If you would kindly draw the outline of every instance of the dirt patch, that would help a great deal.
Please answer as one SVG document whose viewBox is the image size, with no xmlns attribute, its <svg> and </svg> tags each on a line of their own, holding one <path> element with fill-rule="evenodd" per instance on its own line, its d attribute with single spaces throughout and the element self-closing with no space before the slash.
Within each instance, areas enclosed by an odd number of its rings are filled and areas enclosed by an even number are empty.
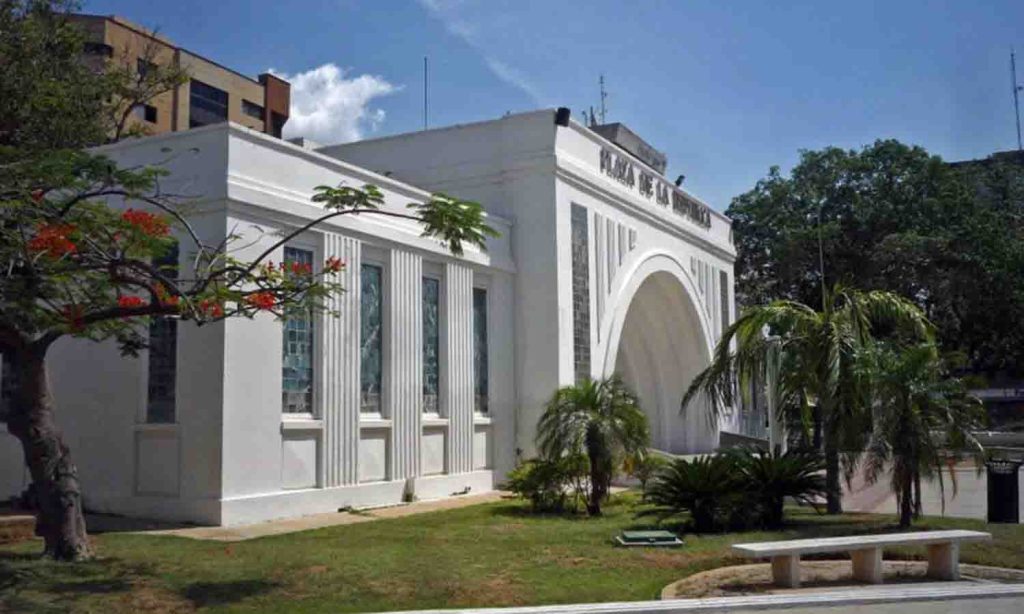
<svg viewBox="0 0 1024 614">
<path fill-rule="evenodd" d="M 116 598 L 125 608 L 115 608 L 116 611 L 147 612 L 160 613 L 183 612 L 190 612 L 195 610 L 194 604 L 176 593 L 169 590 L 157 587 L 147 581 L 137 581 L 132 583 L 131 591 Z"/>
<path fill-rule="evenodd" d="M 770 564 L 757 564 L 723 567 L 696 574 L 669 585 L 662 591 L 662 599 L 695 598 L 750 595 L 759 594 L 783 594 L 823 588 L 864 585 L 852 577 L 852 568 L 849 560 L 830 560 L 826 561 L 801 561 L 801 589 L 780 588 L 773 585 Z M 927 563 L 918 561 L 884 561 L 884 582 L 888 584 L 910 583 L 931 581 L 926 575 Z M 991 581 L 1024 582 L 1024 571 L 1018 570 L 963 564 L 960 571 L 965 582 L 980 579 Z"/>
<path fill-rule="evenodd" d="M 495 607 L 520 605 L 525 602 L 523 588 L 503 573 L 472 584 L 460 584 L 454 588 L 454 603 L 485 603 Z"/>
<path fill-rule="evenodd" d="M 498 533 L 507 533 L 516 532 L 526 527 L 525 523 L 504 523 L 502 524 L 496 525 L 489 528 L 489 530 Z"/>
</svg>

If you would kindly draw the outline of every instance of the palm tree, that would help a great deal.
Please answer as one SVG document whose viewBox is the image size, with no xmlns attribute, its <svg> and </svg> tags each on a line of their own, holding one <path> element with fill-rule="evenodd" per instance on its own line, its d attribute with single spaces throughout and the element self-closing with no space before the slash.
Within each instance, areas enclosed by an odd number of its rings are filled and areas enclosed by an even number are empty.
<svg viewBox="0 0 1024 614">
<path fill-rule="evenodd" d="M 589 459 L 589 491 L 586 504 L 589 515 L 600 515 L 600 503 L 607 497 L 618 461 L 647 447 L 649 440 L 649 431 L 646 417 L 640 408 L 636 398 L 617 377 L 596 381 L 587 379 L 575 385 L 560 388 L 548 403 L 538 423 L 537 440 L 542 455 L 549 459 L 582 453 Z"/>
<path fill-rule="evenodd" d="M 775 393 L 779 403 L 778 411 L 791 411 L 788 424 L 803 424 L 805 431 L 809 429 L 816 411 L 821 423 L 826 470 L 827 512 L 841 513 L 840 462 L 851 472 L 870 427 L 870 391 L 864 369 L 858 366 L 877 329 L 883 328 L 886 334 L 924 340 L 932 340 L 933 328 L 917 305 L 893 293 L 881 291 L 863 292 L 837 285 L 825 293 L 821 312 L 799 302 L 780 300 L 750 308 L 723 333 L 709 366 L 693 380 L 683 399 L 684 408 L 699 395 L 707 397 L 711 420 L 717 420 L 739 401 L 737 390 L 747 391 L 751 381 L 766 382 L 768 358 L 777 352 L 781 367 Z"/>
<path fill-rule="evenodd" d="M 876 408 L 870 440 L 867 449 L 865 477 L 868 483 L 873 483 L 891 466 L 891 487 L 898 501 L 901 528 L 906 528 L 921 511 L 920 478 L 937 477 L 943 495 L 945 489 L 941 470 L 951 454 L 967 452 L 979 460 L 983 457 L 981 445 L 970 432 L 980 427 L 985 415 L 980 401 L 966 393 L 963 383 L 955 378 L 945 378 L 935 347 L 929 343 L 906 348 L 878 347 L 875 352 L 873 387 Z"/>
</svg>

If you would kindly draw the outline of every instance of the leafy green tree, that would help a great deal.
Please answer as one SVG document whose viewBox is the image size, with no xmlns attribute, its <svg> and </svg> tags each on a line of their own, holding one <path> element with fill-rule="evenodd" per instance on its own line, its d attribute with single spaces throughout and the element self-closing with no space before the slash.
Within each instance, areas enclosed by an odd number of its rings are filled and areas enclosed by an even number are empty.
<svg viewBox="0 0 1024 614">
<path fill-rule="evenodd" d="M 117 105 L 125 85 L 75 63 L 81 51 L 80 39 L 61 13 L 71 3 L 28 0 L 0 3 L 0 110 L 0 354 L 13 368 L 14 392 L 6 418 L 8 431 L 21 442 L 38 508 L 36 532 L 44 538 L 46 555 L 59 559 L 82 559 L 90 555 L 77 470 L 56 422 L 56 411 L 47 380 L 47 356 L 56 341 L 65 337 L 115 342 L 126 355 L 146 347 L 149 319 L 169 316 L 202 327 L 233 316 L 251 318 L 262 312 L 282 317 L 294 310 L 325 311 L 327 298 L 342 290 L 335 277 L 346 264 L 333 256 L 314 266 L 297 263 L 272 264 L 267 258 L 296 235 L 336 216 L 366 214 L 400 217 L 420 222 L 423 235 L 435 238 L 459 255 L 466 243 L 483 247 L 487 236 L 494 236 L 480 205 L 440 195 L 402 211 L 380 209 L 384 199 L 377 187 L 318 186 L 312 200 L 323 208 L 322 216 L 285 233 L 256 259 L 240 260 L 233 255 L 239 245 L 236 236 L 212 245 L 203 241 L 189 222 L 190 203 L 165 196 L 159 191 L 159 180 L 168 173 L 161 167 L 124 168 L 82 147 L 111 137 L 105 104 Z M 183 268 L 162 264 L 176 249 L 187 256 Z"/>
<path fill-rule="evenodd" d="M 1024 158 L 997 158 L 980 164 L 949 165 L 922 149 L 891 140 L 880 140 L 858 151 L 828 148 L 801 152 L 800 160 L 787 177 L 776 166 L 749 191 L 735 198 L 726 212 L 732 219 L 737 251 L 737 294 L 740 303 L 752 306 L 781 298 L 820 307 L 822 283 L 893 292 L 912 299 L 937 326 L 943 351 L 962 353 L 973 370 L 1021 373 L 1024 358 Z"/>
<path fill-rule="evenodd" d="M 0 62 L 4 77 L 0 82 L 0 146 L 12 146 L 24 150 L 73 149 L 145 134 L 144 125 L 131 121 L 133 110 L 158 96 L 174 89 L 189 80 L 186 71 L 174 63 L 159 60 L 156 45 L 145 45 L 136 55 L 119 48 L 111 58 L 87 57 L 83 32 L 67 16 L 80 6 L 75 0 L 0 0 Z M 140 63 L 149 67 L 143 73 L 138 70 Z"/>
<path fill-rule="evenodd" d="M 774 351 L 780 353 L 783 366 L 778 387 L 783 406 L 796 408 L 800 413 L 798 420 L 790 420 L 791 427 L 801 424 L 808 430 L 816 412 L 821 421 L 826 467 L 827 506 L 829 513 L 841 513 L 840 463 L 842 459 L 849 470 L 864 444 L 864 436 L 870 424 L 870 384 L 862 365 L 864 350 L 872 344 L 879 328 L 887 334 L 913 339 L 930 340 L 933 336 L 932 327 L 918 306 L 892 293 L 879 291 L 863 292 L 837 285 L 825 292 L 824 309 L 819 311 L 797 301 L 779 300 L 749 308 L 723 334 L 716 348 L 711 364 L 693 380 L 684 396 L 683 408 L 701 394 L 708 399 L 712 419 L 717 420 L 740 400 L 738 391 L 749 391 L 751 381 L 766 381 L 767 362 Z"/>
<path fill-rule="evenodd" d="M 588 379 L 577 384 L 559 389 L 548 403 L 538 423 L 537 439 L 540 451 L 545 458 L 553 459 L 584 454 L 589 462 L 589 491 L 586 504 L 588 515 L 601 514 L 601 504 L 607 497 L 616 468 L 627 456 L 635 454 L 649 445 L 649 430 L 647 420 L 636 398 L 617 377 L 596 381 Z"/>
<path fill-rule="evenodd" d="M 944 373 L 935 347 L 929 343 L 905 348 L 893 348 L 884 344 L 875 349 L 876 359 L 869 364 L 874 368 L 873 381 L 874 414 L 871 435 L 866 451 L 866 479 L 871 484 L 888 472 L 892 489 L 897 498 L 901 527 L 909 527 L 913 518 L 921 513 L 921 478 L 938 478 L 941 493 L 945 490 L 942 472 L 944 464 L 953 470 L 952 461 L 957 455 L 968 454 L 980 462 L 983 457 L 982 448 L 971 432 L 983 426 L 985 415 L 980 401 L 967 394 L 961 381 Z"/>
</svg>

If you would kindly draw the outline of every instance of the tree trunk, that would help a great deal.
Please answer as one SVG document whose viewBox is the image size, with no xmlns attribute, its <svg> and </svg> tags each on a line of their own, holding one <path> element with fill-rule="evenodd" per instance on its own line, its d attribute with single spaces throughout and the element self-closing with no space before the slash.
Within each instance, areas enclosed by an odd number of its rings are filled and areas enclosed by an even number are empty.
<svg viewBox="0 0 1024 614">
<path fill-rule="evenodd" d="M 912 490 L 913 486 L 913 479 L 911 472 L 907 472 L 901 478 L 901 493 L 899 493 L 900 513 L 900 517 L 899 524 L 900 528 L 907 528 L 911 526 L 914 507 Z"/>
<path fill-rule="evenodd" d="M 921 517 L 923 510 L 921 496 L 921 475 L 919 470 L 915 470 L 914 475 L 914 508 L 913 515 L 916 520 Z"/>
<path fill-rule="evenodd" d="M 834 434 L 827 432 L 824 441 L 824 451 L 826 470 L 826 510 L 828 514 L 842 514 L 842 493 L 840 481 L 840 470 L 839 453 L 837 448 Z"/>
<path fill-rule="evenodd" d="M 587 511 L 589 516 L 597 516 L 601 514 L 601 502 L 607 497 L 611 478 L 613 460 L 608 457 L 608 447 L 597 427 L 590 427 L 586 436 L 586 446 L 590 469 L 590 493 L 587 503 Z"/>
<path fill-rule="evenodd" d="M 77 469 L 71 460 L 69 451 L 54 421 L 52 398 L 49 391 L 45 363 L 45 349 L 38 352 L 26 351 L 12 357 L 18 380 L 8 420 L 8 431 L 22 443 L 25 462 L 30 472 L 37 506 L 36 535 L 44 538 L 45 546 L 44 554 L 58 560 L 81 560 L 91 557 L 91 552 L 83 512 Z"/>
</svg>

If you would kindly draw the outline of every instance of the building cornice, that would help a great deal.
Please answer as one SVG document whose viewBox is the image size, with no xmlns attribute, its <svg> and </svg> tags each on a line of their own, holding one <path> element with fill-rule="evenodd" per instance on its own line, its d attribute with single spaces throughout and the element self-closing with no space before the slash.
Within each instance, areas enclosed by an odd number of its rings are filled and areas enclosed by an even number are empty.
<svg viewBox="0 0 1024 614">
<path fill-rule="evenodd" d="M 593 196 L 605 200 L 623 211 L 640 219 L 661 231 L 695 245 L 731 263 L 737 258 L 734 247 L 725 248 L 699 233 L 707 232 L 702 228 L 696 233 L 697 225 L 692 229 L 681 225 L 674 220 L 670 221 L 651 208 L 650 204 L 623 195 L 593 180 L 593 173 L 586 169 L 586 166 L 563 154 L 557 157 L 555 169 L 556 177 Z"/>
</svg>

